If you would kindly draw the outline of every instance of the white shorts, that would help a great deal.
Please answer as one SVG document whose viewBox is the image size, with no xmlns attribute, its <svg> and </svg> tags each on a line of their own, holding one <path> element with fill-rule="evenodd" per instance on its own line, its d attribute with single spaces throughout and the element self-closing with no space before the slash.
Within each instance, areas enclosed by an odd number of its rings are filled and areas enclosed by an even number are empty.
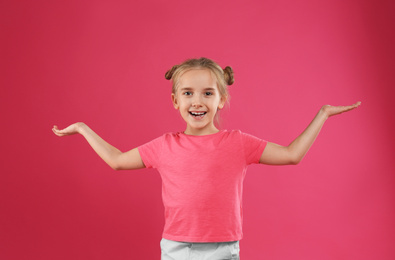
<svg viewBox="0 0 395 260">
<path fill-rule="evenodd" d="M 163 238 L 160 243 L 161 249 L 161 260 L 240 260 L 239 253 L 240 250 L 239 245 L 239 241 L 230 242 L 208 243 L 198 243 L 180 242 L 169 240 Z"/>
</svg>

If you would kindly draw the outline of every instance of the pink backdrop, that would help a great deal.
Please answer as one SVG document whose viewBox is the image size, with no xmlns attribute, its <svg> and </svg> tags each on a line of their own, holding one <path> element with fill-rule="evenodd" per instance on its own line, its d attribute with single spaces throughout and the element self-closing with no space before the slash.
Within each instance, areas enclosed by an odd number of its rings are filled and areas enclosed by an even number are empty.
<svg viewBox="0 0 395 260">
<path fill-rule="evenodd" d="M 394 1 L 352 0 L 317 1 L 313 0 L 179 1 L 2 1 L 1 6 L 1 92 L 0 259 L 160 259 L 159 243 L 164 222 L 160 178 L 156 170 L 114 171 L 97 156 L 81 136 L 58 138 L 50 129 L 55 124 L 64 127 L 76 121 L 83 121 L 109 142 L 124 152 L 169 131 L 183 131 L 185 125 L 170 103 L 170 83 L 164 79 L 165 70 L 187 58 L 205 56 L 234 68 L 236 82 L 231 88 L 231 107 L 223 113 L 223 129 L 238 129 L 276 143 L 287 145 L 307 126 L 321 106 L 327 103 L 334 105 L 350 104 L 361 99 L 363 105 L 356 110 L 330 119 L 302 163 L 296 166 L 250 166 L 246 177 L 244 197 L 244 238 L 241 242 L 241 256 L 243 260 L 258 259 L 325 259 L 391 260 L 395 258 L 395 242 L 394 109 L 392 103 L 394 95 Z"/>
</svg>

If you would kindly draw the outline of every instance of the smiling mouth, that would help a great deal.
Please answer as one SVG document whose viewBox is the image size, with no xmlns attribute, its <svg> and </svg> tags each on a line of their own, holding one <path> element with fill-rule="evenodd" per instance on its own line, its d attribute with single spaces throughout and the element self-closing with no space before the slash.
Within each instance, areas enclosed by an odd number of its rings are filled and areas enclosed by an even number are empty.
<svg viewBox="0 0 395 260">
<path fill-rule="evenodd" d="M 208 112 L 189 112 L 189 114 L 196 118 L 201 118 Z"/>
</svg>

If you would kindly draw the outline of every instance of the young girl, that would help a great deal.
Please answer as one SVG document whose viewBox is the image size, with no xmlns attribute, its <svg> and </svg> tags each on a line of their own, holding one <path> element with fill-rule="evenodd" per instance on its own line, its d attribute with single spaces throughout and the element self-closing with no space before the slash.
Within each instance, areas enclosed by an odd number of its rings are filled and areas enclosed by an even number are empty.
<svg viewBox="0 0 395 260">
<path fill-rule="evenodd" d="M 162 193 L 165 212 L 165 225 L 161 242 L 162 260 L 173 259 L 181 260 L 192 259 L 239 259 L 239 241 L 242 237 L 242 187 L 247 165 L 257 163 L 276 165 L 297 164 L 301 161 L 313 143 L 325 121 L 331 116 L 351 110 L 359 106 L 360 102 L 350 106 L 323 106 L 305 131 L 288 146 L 283 146 L 265 141 L 237 130 L 219 130 L 214 123 L 219 111 L 223 108 L 229 97 L 227 86 L 234 82 L 232 69 L 228 66 L 223 70 L 218 64 L 206 58 L 188 60 L 171 68 L 164 76 L 173 83 L 171 95 L 174 107 L 178 109 L 187 126 L 183 132 L 168 133 L 150 142 L 123 153 L 103 140 L 84 123 L 76 123 L 62 130 L 54 125 L 53 132 L 59 136 L 71 135 L 78 133 L 83 135 L 99 156 L 115 170 L 137 169 L 146 167 L 158 169 L 162 179 Z"/>
</svg>

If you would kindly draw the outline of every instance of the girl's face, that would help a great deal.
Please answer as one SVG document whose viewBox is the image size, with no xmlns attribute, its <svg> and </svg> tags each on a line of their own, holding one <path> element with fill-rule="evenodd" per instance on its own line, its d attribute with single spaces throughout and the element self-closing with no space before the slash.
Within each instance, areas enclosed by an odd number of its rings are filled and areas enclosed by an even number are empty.
<svg viewBox="0 0 395 260">
<path fill-rule="evenodd" d="M 226 99 L 221 96 L 218 90 L 216 79 L 212 77 L 211 72 L 207 69 L 193 69 L 184 73 L 180 78 L 176 94 L 172 93 L 172 99 L 174 107 L 179 110 L 182 117 L 187 122 L 187 127 L 184 133 L 191 135 L 204 135 L 216 133 L 218 130 L 214 124 L 214 119 L 218 109 L 223 109 Z"/>
</svg>

